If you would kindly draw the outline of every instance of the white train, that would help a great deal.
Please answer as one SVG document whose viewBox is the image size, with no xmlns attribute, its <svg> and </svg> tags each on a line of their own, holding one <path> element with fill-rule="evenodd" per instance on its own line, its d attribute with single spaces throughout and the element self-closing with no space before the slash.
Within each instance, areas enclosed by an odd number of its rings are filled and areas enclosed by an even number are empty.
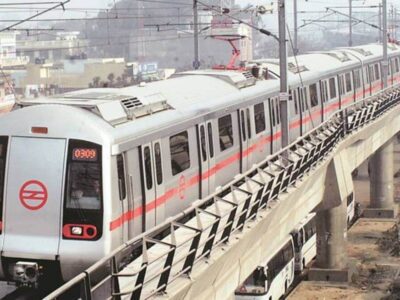
<svg viewBox="0 0 400 300">
<path fill-rule="evenodd" d="M 279 88 L 279 66 L 276 60 L 263 60 L 251 63 L 247 72 L 207 70 L 182 73 L 169 80 L 120 89 L 94 89 L 75 92 L 51 98 L 40 98 L 19 102 L 14 110 L 0 119 L 0 222 L 1 226 L 0 241 L 0 278 L 26 284 L 36 284 L 39 279 L 60 281 L 69 279 L 123 243 L 190 206 L 192 202 L 209 194 L 217 187 L 230 181 L 233 175 L 244 171 L 281 147 L 278 94 Z M 379 44 L 297 56 L 298 66 L 293 58 L 289 58 L 289 81 L 292 98 L 290 102 L 290 139 L 294 140 L 322 122 L 338 109 L 378 91 L 382 88 L 381 64 L 382 48 Z M 400 80 L 400 47 L 390 44 L 390 84 Z"/>
</svg>

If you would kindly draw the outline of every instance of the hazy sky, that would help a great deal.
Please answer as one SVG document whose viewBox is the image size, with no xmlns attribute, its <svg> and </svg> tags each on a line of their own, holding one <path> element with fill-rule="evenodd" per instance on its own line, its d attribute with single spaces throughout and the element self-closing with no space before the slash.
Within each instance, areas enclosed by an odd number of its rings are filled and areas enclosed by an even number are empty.
<svg viewBox="0 0 400 300">
<path fill-rule="evenodd" d="M 298 0 L 298 9 L 305 11 L 323 11 L 326 6 L 347 6 L 350 0 Z M 0 6 L 0 20 L 11 19 L 22 19 L 27 17 L 36 12 L 38 7 L 46 8 L 50 5 L 45 5 L 41 6 L 35 5 L 35 8 L 30 11 L 26 11 L 27 6 L 21 6 L 15 5 L 12 11 L 6 11 L 4 6 Z M 71 0 L 66 6 L 66 8 L 106 8 L 113 5 L 118 0 Z M 63 12 L 59 10 L 58 11 L 46 13 L 42 18 L 68 18 L 72 17 L 79 18 L 84 18 L 91 15 L 86 15 L 84 11 L 76 12 L 78 11 L 70 12 L 72 11 Z M 236 3 L 244 6 L 250 3 L 253 5 L 257 5 L 271 3 L 271 0 L 236 0 Z M 274 27 L 277 23 L 276 14 L 272 15 L 267 15 L 263 18 L 265 26 Z M 375 5 L 381 1 L 379 0 L 353 0 L 354 6 L 362 6 Z M 287 6 L 287 16 L 289 24 L 291 23 L 293 10 L 292 6 L 293 0 L 286 0 Z M 309 14 L 299 14 L 299 24 L 302 23 L 302 19 L 313 17 Z M 389 8 L 391 3 L 397 4 L 400 10 L 400 0 L 388 0 Z M 188 2 L 185 0 L 169 0 L 176 3 L 181 2 Z M 28 2 L 25 0 L 13 0 L 12 3 L 23 2 Z M 354 8 L 354 11 L 367 10 L 363 8 Z M 3 2 L 11 2 L 8 0 L 0 0 L 0 4 Z M 35 22 L 30 22 L 29 25 L 35 25 Z M 21 12 L 20 8 L 24 8 L 24 12 Z M 37 0 L 43 2 L 48 0 Z M 165 5 L 160 4 L 160 8 Z M 277 0 L 273 0 L 276 4 Z M 346 12 L 346 9 L 341 11 Z"/>
</svg>

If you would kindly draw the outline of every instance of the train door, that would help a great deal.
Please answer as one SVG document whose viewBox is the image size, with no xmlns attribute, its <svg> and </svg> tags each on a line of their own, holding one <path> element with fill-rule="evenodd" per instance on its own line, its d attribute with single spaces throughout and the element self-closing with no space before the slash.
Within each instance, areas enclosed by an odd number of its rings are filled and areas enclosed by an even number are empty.
<svg viewBox="0 0 400 300">
<path fill-rule="evenodd" d="M 216 170 L 215 187 L 221 186 L 232 180 L 233 176 L 234 176 L 242 171 L 241 167 L 242 153 L 245 149 L 242 145 L 240 131 L 241 127 L 239 119 L 241 119 L 237 110 L 237 113 L 229 113 L 220 117 L 216 120 L 213 120 L 215 126 L 213 127 L 214 137 L 214 146 L 216 166 Z M 246 131 L 246 120 L 244 117 L 244 131 Z"/>
<path fill-rule="evenodd" d="M 364 89 L 362 83 L 362 75 L 361 70 L 363 69 L 357 69 L 353 71 L 353 83 L 354 89 L 355 101 L 357 101 L 364 98 Z"/>
<path fill-rule="evenodd" d="M 127 189 L 126 184 L 126 177 L 125 154 L 120 154 L 116 156 L 117 166 L 118 188 L 119 200 L 119 202 L 121 206 L 121 211 L 124 215 L 127 213 L 129 209 L 129 205 Z M 122 233 L 122 239 L 124 242 L 128 241 L 129 227 L 128 222 L 124 222 L 122 226 L 123 226 Z"/>
<path fill-rule="evenodd" d="M 264 102 L 253 105 L 254 119 L 254 139 L 257 146 L 254 152 L 253 157 L 254 159 L 253 164 L 261 161 L 265 159 L 268 154 L 270 154 L 270 146 L 268 142 L 270 137 L 268 137 L 269 133 L 267 129 L 266 120 L 265 110 L 265 106 Z"/>
<path fill-rule="evenodd" d="M 164 192 L 162 162 L 162 153 L 161 140 L 157 140 L 141 146 L 141 152 L 143 176 L 142 178 L 143 182 L 144 196 L 143 210 L 146 213 L 145 230 L 149 229 L 165 220 L 165 202 L 162 198 Z"/>
<path fill-rule="evenodd" d="M 372 85 L 372 80 L 371 76 L 370 67 L 371 66 L 367 65 L 364 68 L 364 77 L 365 83 L 364 81 L 365 96 L 367 97 L 371 95 Z"/>
<path fill-rule="evenodd" d="M 131 215 L 132 215 L 132 219 L 128 223 L 128 234 L 129 240 L 136 236 L 142 233 L 144 229 L 144 217 L 142 211 L 142 202 L 143 196 L 141 182 L 141 160 L 139 160 L 139 148 L 135 148 L 126 152 L 125 159 L 127 174 L 128 199 L 128 209 Z"/>
<path fill-rule="evenodd" d="M 310 84 L 308 89 L 310 102 L 310 117 L 312 120 L 313 128 L 317 126 L 321 123 L 322 119 L 322 111 L 320 102 L 320 88 L 318 84 L 316 83 L 312 83 L 314 84 Z"/>
<path fill-rule="evenodd" d="M 201 189 L 201 193 L 200 198 L 203 198 L 207 195 L 213 192 L 215 188 L 215 173 L 214 169 L 215 163 L 214 147 L 213 134 L 213 129 L 212 122 L 210 121 L 206 123 L 202 123 L 198 125 L 198 133 L 199 157 L 200 167 Z"/>
<path fill-rule="evenodd" d="M 246 108 L 244 109 L 240 109 L 240 126 L 241 146 L 242 144 L 241 153 L 241 165 L 242 167 L 241 172 L 246 172 L 244 171 L 248 170 L 251 165 L 251 152 L 250 154 L 251 138 L 252 136 L 251 131 L 250 108 Z"/>
<path fill-rule="evenodd" d="M 291 137 L 290 141 L 293 142 L 297 137 L 301 136 L 301 120 L 302 116 L 300 107 L 299 98 L 299 92 L 297 88 L 292 90 L 291 89 L 291 93 L 292 101 L 289 102 L 289 107 L 291 119 L 290 125 L 290 137 Z"/>
<path fill-rule="evenodd" d="M 280 140 L 281 134 L 280 122 L 279 107 L 279 99 L 278 97 L 274 97 L 269 99 L 270 121 L 271 119 L 271 135 L 272 153 L 273 153 L 279 150 L 281 146 L 281 138 Z"/>
<path fill-rule="evenodd" d="M 41 259 L 54 260 L 58 253 L 59 242 L 61 229 L 60 224 L 61 212 L 63 201 L 63 189 L 66 143 L 65 139 L 56 139 L 12 137 L 10 145 L 9 165 L 6 186 L 4 225 L 4 242 L 2 251 L 4 256 L 19 257 L 29 255 L 35 256 L 39 255 Z M 45 246 L 42 242 L 45 237 Z"/>
</svg>

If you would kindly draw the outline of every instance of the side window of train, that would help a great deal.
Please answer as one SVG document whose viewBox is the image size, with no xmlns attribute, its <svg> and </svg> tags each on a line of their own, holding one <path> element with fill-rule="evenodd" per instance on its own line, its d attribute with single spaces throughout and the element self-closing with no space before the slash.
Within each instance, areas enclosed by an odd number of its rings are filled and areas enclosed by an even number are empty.
<svg viewBox="0 0 400 300">
<path fill-rule="evenodd" d="M 184 131 L 172 136 L 169 138 L 170 143 L 171 163 L 172 171 L 172 175 L 176 175 L 182 172 L 190 167 L 189 145 L 188 136 L 188 131 Z"/>
<path fill-rule="evenodd" d="M 347 93 L 351 91 L 352 89 L 351 77 L 351 73 L 346 73 L 345 76 L 345 81 L 346 91 Z"/>
<path fill-rule="evenodd" d="M 201 145 L 202 160 L 203 162 L 206 161 L 207 157 L 206 156 L 206 143 L 205 130 L 204 125 L 200 125 L 200 141 Z"/>
<path fill-rule="evenodd" d="M 329 79 L 329 84 L 330 96 L 330 100 L 335 99 L 337 97 L 336 88 L 336 79 L 333 77 Z"/>
<path fill-rule="evenodd" d="M 126 190 L 125 177 L 124 160 L 122 154 L 118 154 L 120 155 L 117 155 L 117 165 L 118 183 L 120 200 L 124 200 L 126 197 Z"/>
<path fill-rule="evenodd" d="M 375 81 L 375 76 L 374 78 L 375 73 L 374 71 L 374 67 L 375 66 L 371 65 L 369 67 L 369 75 L 370 81 L 371 83 Z"/>
<path fill-rule="evenodd" d="M 222 152 L 227 149 L 233 146 L 234 141 L 233 139 L 232 118 L 231 114 L 225 116 L 218 119 L 219 136 L 220 150 Z"/>
<path fill-rule="evenodd" d="M 256 134 L 261 133 L 259 132 L 265 131 L 266 125 L 265 120 L 265 116 L 264 103 L 261 103 L 254 105 L 254 118 L 255 128 Z"/>
<path fill-rule="evenodd" d="M 268 100 L 270 111 L 272 123 L 272 126 L 275 126 L 276 125 L 275 118 L 275 112 L 273 99 L 269 98 L 271 99 L 268 99 Z"/>
<path fill-rule="evenodd" d="M 365 77 L 365 83 L 368 84 L 370 83 L 370 79 L 369 70 L 368 72 L 369 68 L 367 65 L 364 69 Z"/>
<path fill-rule="evenodd" d="M 298 95 L 297 90 L 293 90 L 291 91 L 292 95 L 294 104 L 295 114 L 297 115 L 299 113 L 298 100 Z"/>
<path fill-rule="evenodd" d="M 344 95 L 345 94 L 345 90 L 344 75 L 340 75 L 339 78 L 339 93 L 340 95 Z"/>
<path fill-rule="evenodd" d="M 302 88 L 303 100 L 303 112 L 309 109 L 308 98 L 307 88 L 305 87 Z"/>
<path fill-rule="evenodd" d="M 395 66 L 395 72 L 398 73 L 400 71 L 399 58 L 395 58 L 394 60 Z"/>
<path fill-rule="evenodd" d="M 276 123 L 279 124 L 280 124 L 280 113 L 279 98 L 275 98 L 275 99 L 274 103 L 275 101 L 276 115 Z"/>
<path fill-rule="evenodd" d="M 212 158 L 214 157 L 214 153 L 213 138 L 212 124 L 210 123 L 208 123 L 207 127 L 208 131 L 208 135 L 209 149 L 210 158 Z"/>
<path fill-rule="evenodd" d="M 252 134 L 251 133 L 251 123 L 250 110 L 248 107 L 246 110 L 247 129 L 248 138 L 250 139 Z"/>
<path fill-rule="evenodd" d="M 159 142 L 156 142 L 154 146 L 155 161 L 156 177 L 157 183 L 158 185 L 162 184 L 163 179 L 162 170 L 162 164 L 161 151 L 161 147 Z"/>
<path fill-rule="evenodd" d="M 375 78 L 376 80 L 380 79 L 380 68 L 378 63 L 376 64 L 375 65 Z"/>
<path fill-rule="evenodd" d="M 312 107 L 314 107 L 318 105 L 318 100 L 317 89 L 317 85 L 315 84 L 311 84 L 309 87 L 310 94 L 311 106 Z"/>
<path fill-rule="evenodd" d="M 361 86 L 361 79 L 360 70 L 355 70 L 353 74 L 354 81 L 354 85 L 355 89 L 359 89 Z"/>
<path fill-rule="evenodd" d="M 148 190 L 152 189 L 153 185 L 153 180 L 151 162 L 151 152 L 149 147 L 147 145 L 144 149 L 143 154 L 144 164 L 146 180 L 146 186 L 147 190 Z"/>
</svg>

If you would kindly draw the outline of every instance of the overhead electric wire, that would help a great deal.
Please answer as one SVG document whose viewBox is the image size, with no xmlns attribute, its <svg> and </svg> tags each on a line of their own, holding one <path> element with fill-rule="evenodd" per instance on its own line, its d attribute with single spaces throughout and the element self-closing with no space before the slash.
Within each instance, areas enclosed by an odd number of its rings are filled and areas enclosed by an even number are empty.
<svg viewBox="0 0 400 300">
<path fill-rule="evenodd" d="M 0 32 L 7 30 L 21 24 L 31 20 L 52 10 L 55 8 L 62 6 L 60 7 L 62 7 L 69 2 L 70 2 L 70 0 L 66 0 L 62 2 L 60 2 L 54 6 L 53 6 L 42 11 L 37 13 L 34 15 L 22 20 L 20 20 L 14 24 L 13 24 L 2 29 L 0 29 Z"/>
</svg>

